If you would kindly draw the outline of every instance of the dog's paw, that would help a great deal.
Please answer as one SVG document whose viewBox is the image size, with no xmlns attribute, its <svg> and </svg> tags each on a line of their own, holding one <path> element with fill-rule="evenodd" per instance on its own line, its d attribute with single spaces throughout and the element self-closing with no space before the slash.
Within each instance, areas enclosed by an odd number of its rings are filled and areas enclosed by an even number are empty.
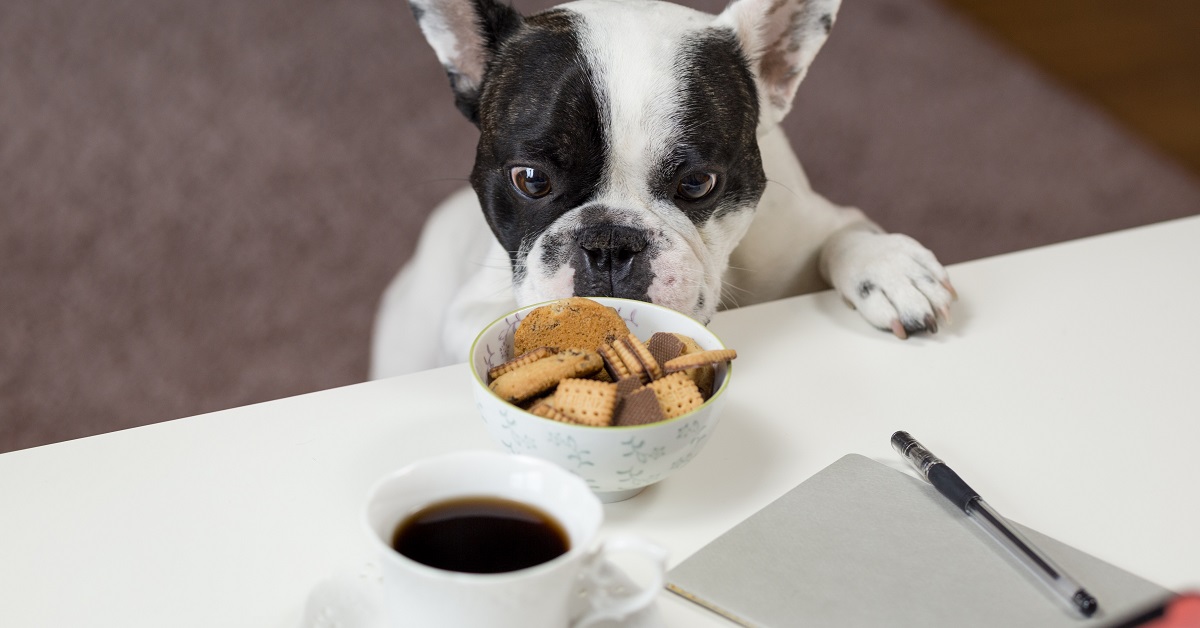
<svg viewBox="0 0 1200 628">
<path fill-rule="evenodd" d="M 874 327 L 891 332 L 902 339 L 919 332 L 937 333 L 939 321 L 949 323 L 949 304 L 958 298 L 946 271 L 931 252 L 909 236 L 857 231 L 838 234 L 826 247 L 825 261 L 828 278 L 849 305 L 857 310 Z"/>
</svg>

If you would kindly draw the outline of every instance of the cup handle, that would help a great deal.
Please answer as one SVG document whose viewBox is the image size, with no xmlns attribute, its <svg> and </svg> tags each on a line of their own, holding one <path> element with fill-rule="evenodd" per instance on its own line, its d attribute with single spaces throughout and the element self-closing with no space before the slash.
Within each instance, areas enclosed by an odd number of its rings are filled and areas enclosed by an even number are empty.
<svg viewBox="0 0 1200 628">
<path fill-rule="evenodd" d="M 640 537 L 629 535 L 613 535 L 590 554 L 582 576 L 584 589 L 590 601 L 588 609 L 572 621 L 571 628 L 583 628 L 599 621 L 621 621 L 629 616 L 650 606 L 663 588 L 667 554 L 665 548 Z M 652 580 L 646 587 L 639 587 L 631 582 L 608 557 L 616 552 L 628 552 L 638 554 L 649 561 L 653 568 Z"/>
</svg>

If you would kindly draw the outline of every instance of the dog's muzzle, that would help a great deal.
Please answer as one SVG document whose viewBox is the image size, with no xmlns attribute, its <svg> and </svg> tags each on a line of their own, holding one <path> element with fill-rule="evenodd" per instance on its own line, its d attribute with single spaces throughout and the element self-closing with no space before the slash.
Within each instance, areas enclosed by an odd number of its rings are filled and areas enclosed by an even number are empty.
<svg viewBox="0 0 1200 628">
<path fill-rule="evenodd" d="M 649 301 L 648 289 L 653 278 L 651 267 L 649 237 L 644 231 L 627 226 L 607 224 L 601 224 L 582 228 L 575 237 L 578 245 L 573 264 L 575 271 L 575 294 L 579 296 L 607 296 Z"/>
</svg>

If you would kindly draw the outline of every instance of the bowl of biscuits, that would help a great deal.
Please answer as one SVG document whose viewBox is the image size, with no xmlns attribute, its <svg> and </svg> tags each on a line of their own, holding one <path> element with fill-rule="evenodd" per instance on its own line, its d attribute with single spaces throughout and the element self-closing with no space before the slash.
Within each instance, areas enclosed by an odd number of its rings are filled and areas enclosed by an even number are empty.
<svg viewBox="0 0 1200 628">
<path fill-rule="evenodd" d="M 582 477 L 603 502 L 626 500 L 682 468 L 697 456 L 716 428 L 736 353 L 702 324 L 679 312 L 646 302 L 606 297 L 575 297 L 523 307 L 493 322 L 478 335 L 470 351 L 476 404 L 491 436 L 508 451 L 549 460 Z"/>
</svg>

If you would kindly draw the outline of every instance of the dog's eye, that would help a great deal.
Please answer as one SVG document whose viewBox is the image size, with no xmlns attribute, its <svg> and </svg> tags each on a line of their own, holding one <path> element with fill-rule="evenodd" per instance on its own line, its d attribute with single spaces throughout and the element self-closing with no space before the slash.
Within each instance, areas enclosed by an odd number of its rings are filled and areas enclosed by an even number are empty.
<svg viewBox="0 0 1200 628">
<path fill-rule="evenodd" d="M 547 175 L 543 172 L 534 168 L 524 167 L 513 167 L 510 173 L 512 183 L 515 188 L 523 194 L 534 199 L 546 196 L 551 191 L 551 184 Z"/>
<path fill-rule="evenodd" d="M 685 175 L 680 181 L 677 188 L 677 193 L 679 197 L 691 201 L 699 200 L 710 194 L 715 187 L 717 179 L 716 175 L 712 173 L 700 172 Z"/>
</svg>

